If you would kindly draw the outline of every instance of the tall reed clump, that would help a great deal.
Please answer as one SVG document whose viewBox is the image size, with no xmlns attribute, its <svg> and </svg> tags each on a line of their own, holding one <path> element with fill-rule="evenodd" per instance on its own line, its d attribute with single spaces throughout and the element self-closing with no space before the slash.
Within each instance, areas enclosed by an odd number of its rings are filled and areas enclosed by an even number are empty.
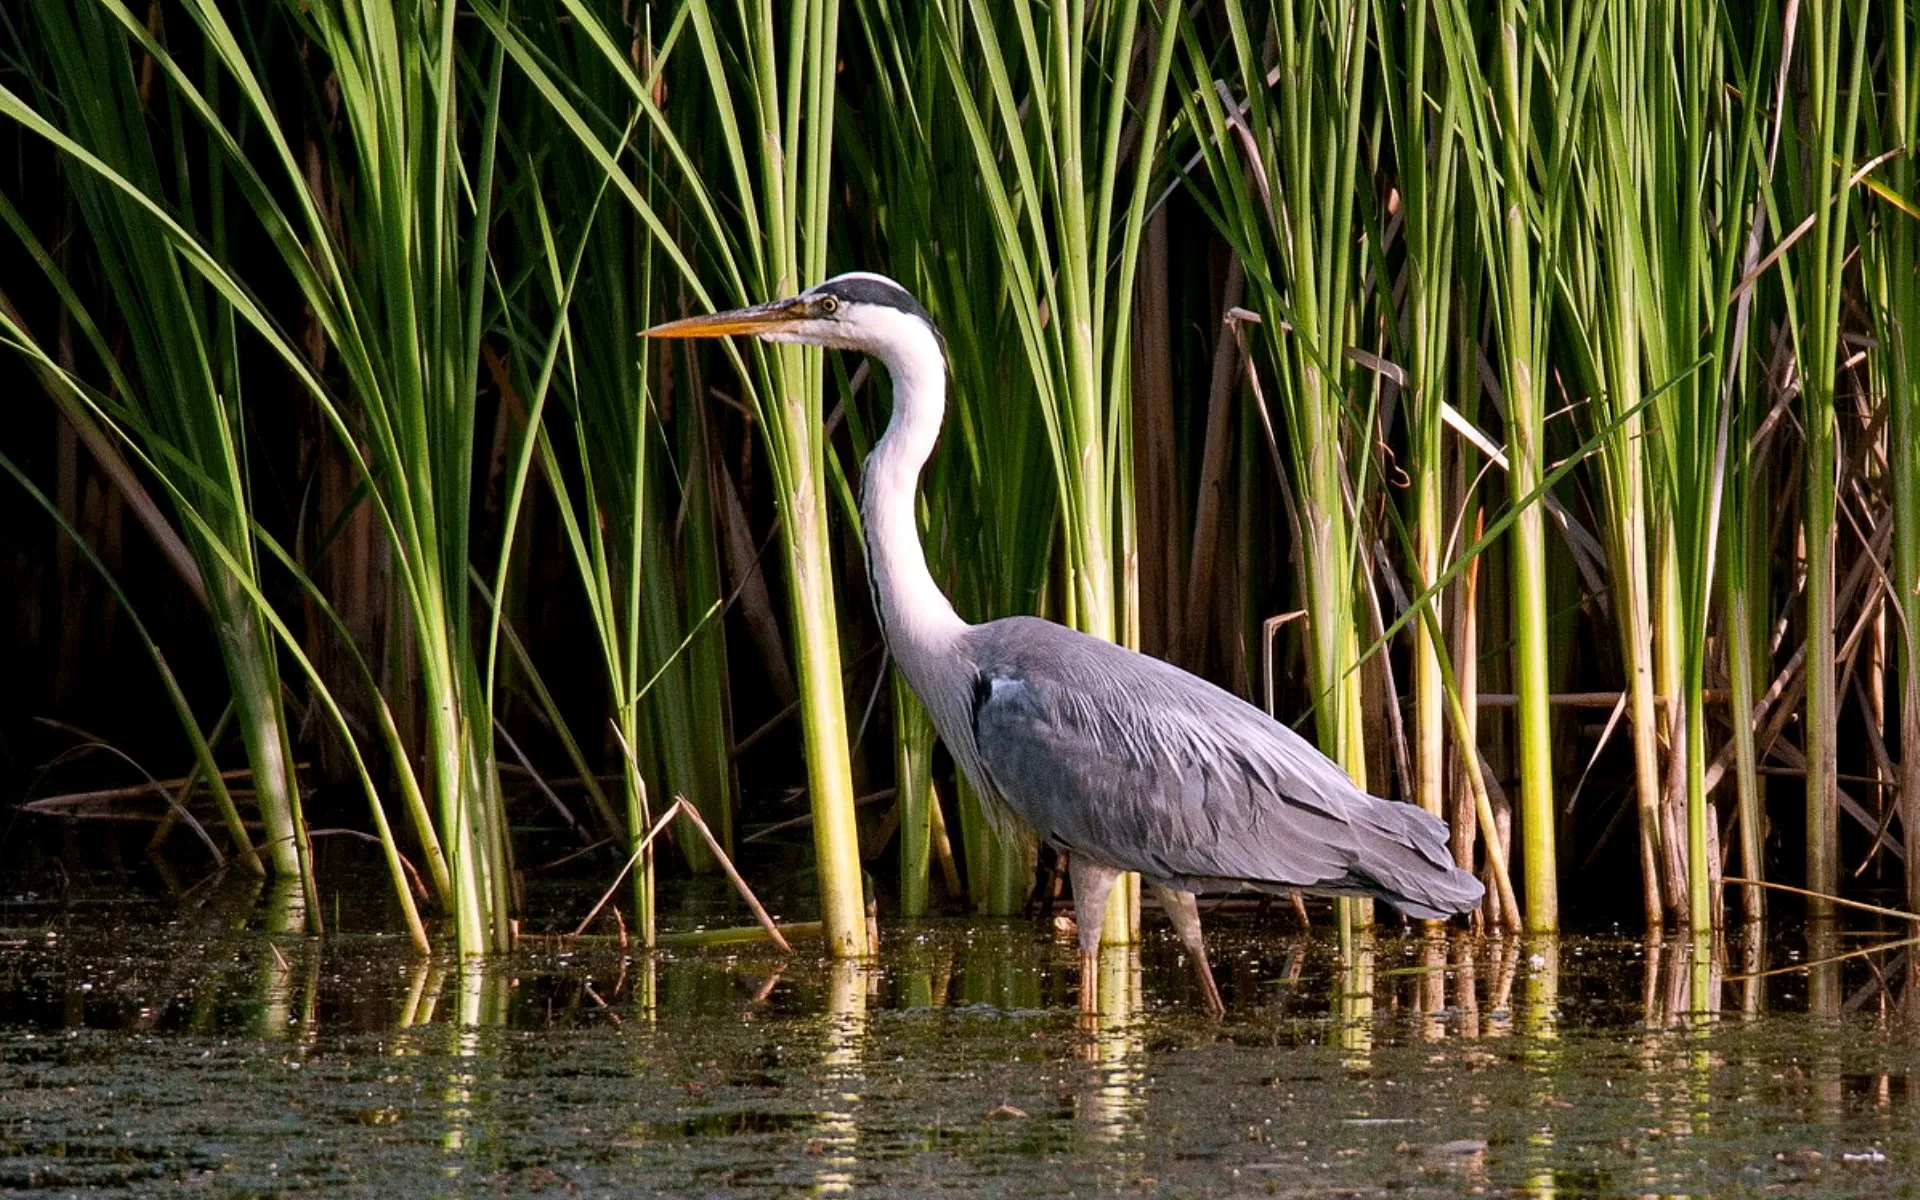
<svg viewBox="0 0 1920 1200">
<path fill-rule="evenodd" d="M 51 72 L 36 108 L 57 118 L 70 156 L 90 155 L 98 171 L 74 162 L 64 176 L 87 239 L 62 253 L 93 268 L 113 309 L 94 315 L 9 201 L 0 198 L 8 224 L 27 241 L 90 353 L 104 386 L 81 389 L 25 331 L 16 325 L 12 333 L 42 359 L 50 392 L 100 456 L 119 457 L 101 426 L 117 431 L 161 478 L 180 517 L 178 542 L 192 552 L 178 566 L 206 609 L 233 695 L 231 712 L 247 750 L 252 787 L 265 835 L 264 858 L 277 874 L 301 879 L 310 902 L 314 897 L 310 858 L 272 628 L 255 613 L 262 570 L 255 544 L 236 322 L 231 306 L 173 249 L 149 203 L 162 204 L 216 256 L 224 257 L 230 195 L 218 166 L 196 181 L 193 165 L 205 153 L 190 123 L 149 111 L 149 101 L 168 99 L 139 85 L 127 40 L 103 8 L 89 3 L 36 9 L 29 16 Z M 257 873 L 262 865 L 215 764 L 203 753 L 199 771 L 216 798 L 241 862 Z M 122 476 L 122 487 L 140 490 L 130 471 Z M 115 332 L 124 339 L 124 356 L 113 346 Z M 173 530 L 154 528 L 164 542 Z"/>
<path fill-rule="evenodd" d="M 940 47 L 943 16 L 937 7 L 898 0 L 863 0 L 856 6 L 868 58 L 853 104 L 861 126 L 878 136 L 842 138 L 849 177 L 863 184 L 873 217 L 876 260 L 920 298 L 942 329 L 953 382 L 947 431 L 923 481 L 924 535 L 933 568 L 947 583 L 961 612 L 979 619 L 1034 612 L 1044 601 L 1056 534 L 1057 499 L 1034 375 L 1025 359 L 1002 352 L 1019 339 L 1017 308 L 1004 302 L 1006 279 L 976 269 L 999 254 L 995 213 L 976 171 L 974 145 Z M 897 784 L 901 790 L 901 896 L 904 915 L 924 912 L 937 803 L 929 773 L 933 733 L 917 700 L 897 681 Z M 963 778 L 958 780 L 958 810 L 970 898 L 976 911 L 1006 916 L 1024 903 L 1032 865 L 1031 840 L 991 822 Z"/>
<path fill-rule="evenodd" d="M 1809 215 L 1812 229 L 1780 263 L 1784 303 L 1798 367 L 1804 449 L 1802 514 L 1806 557 L 1805 840 L 1806 888 L 1822 897 L 1837 894 L 1840 881 L 1838 746 L 1840 700 L 1836 656 L 1836 501 L 1840 491 L 1839 423 L 1836 413 L 1845 271 L 1849 254 L 1854 166 L 1870 23 L 1856 10 L 1849 39 L 1843 4 L 1814 0 L 1805 7 L 1796 37 L 1804 55 L 1805 85 L 1789 91 L 1782 120 L 1790 120 L 1806 143 L 1785 155 L 1785 197 L 1793 212 Z M 1831 918 L 1833 905 L 1819 897 L 1809 900 L 1809 916 Z"/>
<path fill-rule="evenodd" d="M 1663 797 L 1659 759 L 1665 738 L 1657 698 L 1653 595 L 1656 557 L 1673 544 L 1661 536 L 1666 497 L 1654 485 L 1641 358 L 1640 306 L 1652 290 L 1643 277 L 1656 238 L 1672 237 L 1674 230 L 1642 231 L 1639 188 L 1648 134 L 1640 117 L 1647 52 L 1630 44 L 1636 22 L 1623 6 L 1615 6 L 1602 26 L 1611 51 L 1598 75 L 1599 100 L 1588 115 L 1576 180 L 1582 200 L 1569 215 L 1564 272 L 1559 276 L 1566 345 L 1579 385 L 1591 398 L 1578 410 L 1600 443 L 1594 473 L 1608 568 L 1608 607 L 1618 636 L 1625 687 L 1622 710 L 1631 742 L 1644 918 L 1648 929 L 1660 929 L 1670 906 L 1686 904 L 1685 890 L 1675 891 L 1684 869 Z"/>
<path fill-rule="evenodd" d="M 1225 63 L 1210 65 L 1195 33 L 1188 32 L 1182 86 L 1219 204 L 1219 226 L 1247 270 L 1251 300 L 1262 318 L 1258 331 L 1276 380 L 1275 396 L 1292 484 L 1287 496 L 1301 599 L 1307 615 L 1308 667 L 1319 745 L 1363 788 L 1386 785 L 1369 779 L 1360 655 L 1364 589 L 1371 587 L 1361 521 L 1374 502 L 1378 385 L 1362 381 L 1348 352 L 1366 337 L 1362 323 L 1371 317 L 1368 252 L 1379 245 L 1359 232 L 1371 221 L 1362 140 L 1378 86 L 1370 74 L 1373 5 L 1276 2 L 1265 27 L 1252 27 L 1240 0 L 1224 4 Z M 1369 905 L 1341 904 L 1342 944 L 1353 927 L 1371 922 Z M 1214 85 L 1216 68 L 1231 82 Z"/>
<path fill-rule="evenodd" d="M 1605 50 L 1618 90 L 1601 93 L 1601 123 L 1613 128 L 1614 163 L 1626 163 L 1614 202 L 1639 211 L 1637 229 L 1614 232 L 1635 254 L 1640 378 L 1651 391 L 1655 489 L 1676 582 L 1674 601 L 1662 609 L 1669 626 L 1661 635 L 1680 662 L 1668 712 L 1674 754 L 1668 793 L 1682 800 L 1687 888 L 1685 904 L 1673 903 L 1696 934 L 1706 934 L 1719 919 L 1719 828 L 1707 794 L 1706 688 L 1712 612 L 1733 420 L 1727 363 L 1744 352 L 1733 293 L 1752 219 L 1758 99 L 1749 87 L 1745 104 L 1735 103 L 1743 79 L 1738 44 L 1723 34 L 1718 4 L 1685 0 L 1614 18 Z M 1745 812 L 1741 819 L 1757 825 L 1757 812 Z"/>
<path fill-rule="evenodd" d="M 151 216 L 171 251 L 230 307 L 235 319 L 316 404 L 358 468 L 387 538 L 418 649 L 427 723 L 427 786 L 423 789 L 383 696 L 373 699 L 403 800 L 463 954 L 507 948 L 511 940 L 510 866 L 469 588 L 468 508 L 472 485 L 475 380 L 486 290 L 484 231 L 488 228 L 498 76 L 468 77 L 451 4 L 417 7 L 402 15 L 319 4 L 265 13 L 259 26 L 235 27 L 213 3 L 188 3 L 177 31 L 192 30 L 205 86 L 118 0 L 98 3 L 155 67 L 176 118 L 197 128 L 212 162 L 243 201 L 232 208 L 272 250 L 266 263 L 231 261 L 172 217 L 169 204 L 10 104 L 12 114 Z M 339 98 L 342 141 L 325 136 L 296 152 L 258 51 L 286 36 L 285 20 L 322 52 Z M 415 940 L 425 946 L 385 814 L 364 756 L 341 710 L 277 613 L 253 589 L 254 613 L 271 623 L 348 745 Z M 309 311 L 313 333 L 337 358 L 345 398 L 316 371 L 305 347 L 262 308 L 256 288 L 290 285 Z M 250 572 L 222 556 L 229 580 L 252 590 Z M 290 555 L 256 529 L 256 537 L 304 582 Z M 459 136 L 462 117 L 477 118 L 473 137 Z M 202 543 L 218 551 L 224 544 L 202 532 Z"/>
<path fill-rule="evenodd" d="M 1456 266 L 1464 248 L 1458 241 L 1462 102 L 1459 83 L 1429 39 L 1432 25 L 1429 0 L 1412 0 L 1401 12 L 1383 11 L 1376 41 L 1380 58 L 1381 96 L 1391 135 L 1405 278 L 1391 331 L 1404 376 L 1400 397 L 1409 452 L 1411 546 L 1407 572 L 1410 588 L 1417 596 L 1436 586 L 1447 556 L 1451 520 L 1446 507 L 1445 415 L 1456 337 Z M 1414 725 L 1413 800 L 1438 817 L 1446 815 L 1446 690 L 1437 593 L 1427 601 L 1428 612 L 1413 624 L 1410 668 Z"/>
<path fill-rule="evenodd" d="M 1920 166 L 1920 6 L 1894 0 L 1881 6 L 1886 82 L 1885 100 L 1868 106 L 1865 113 L 1873 146 L 1901 152 L 1888 161 L 1860 247 L 1864 290 L 1879 352 L 1872 360 L 1873 392 L 1886 406 L 1888 421 L 1886 457 L 1894 532 L 1891 576 L 1900 674 L 1899 721 L 1901 818 L 1906 859 L 1906 908 L 1920 912 L 1920 264 Z"/>
<path fill-rule="evenodd" d="M 324 54 L 339 96 L 341 141 L 322 136 L 313 173 L 275 127 L 269 161 L 281 176 L 252 196 L 339 362 L 351 400 L 342 404 L 325 391 L 315 395 L 328 421 L 357 455 L 364 441 L 367 492 L 380 508 L 417 649 L 425 730 L 425 793 L 432 795 L 433 828 L 418 831 L 444 853 L 458 947 L 468 955 L 508 949 L 512 941 L 512 866 L 492 733 L 491 684 L 476 656 L 490 617 L 474 603 L 471 525 L 481 341 L 490 318 L 488 256 L 498 142 L 501 55 L 466 56 L 458 24 L 459 4 L 446 0 L 393 10 L 325 2 L 304 6 L 295 19 Z M 193 8 L 209 44 L 263 126 L 277 123 L 269 92 L 214 5 Z M 337 225 L 324 215 L 332 198 L 342 198 Z M 293 212 L 282 211 L 275 192 L 293 196 Z"/>
<path fill-rule="evenodd" d="M 1473 94 L 1473 139 L 1482 152 L 1471 156 L 1476 222 L 1490 274 L 1489 295 L 1498 344 L 1498 375 L 1505 411 L 1509 493 L 1521 499 L 1541 490 L 1547 463 L 1548 316 L 1572 178 L 1573 142 L 1591 81 L 1590 3 L 1578 2 L 1564 8 L 1534 0 L 1503 0 L 1482 43 L 1490 43 Z M 1558 928 L 1559 883 L 1547 650 L 1548 628 L 1545 505 L 1528 501 L 1517 509 L 1511 539 L 1511 580 L 1519 766 L 1519 815 L 1524 875 L 1524 916 L 1529 932 L 1552 932 Z M 1442 38 L 1452 44 L 1450 66 L 1466 71 L 1473 46 L 1460 44 L 1472 28 L 1463 6 L 1454 4 L 1443 24 Z"/>
<path fill-rule="evenodd" d="M 660 301 L 652 238 L 639 215 L 619 199 L 603 166 L 536 97 L 509 128 L 517 168 L 513 176 L 514 244 L 528 254 L 526 302 L 510 314 L 516 352 L 504 369 L 529 404 L 527 420 L 536 430 L 541 471 L 554 495 L 567 548 L 584 590 L 608 685 L 622 798 L 617 811 L 593 781 L 598 764 L 554 721 L 609 826 L 637 845 L 651 826 L 655 801 L 683 795 L 699 807 L 724 849 L 732 846 L 732 791 L 725 655 L 716 614 L 721 603 L 706 410 L 694 385 L 662 390 L 651 382 L 649 344 L 633 338 Z M 659 151 L 650 130 L 633 130 L 624 76 L 610 69 L 589 28 L 549 10 L 528 10 L 516 28 L 523 53 L 537 53 L 602 130 L 625 125 L 640 165 Z M 654 856 L 649 845 L 634 873 L 637 926 L 643 945 L 654 943 Z M 684 828 L 678 846 L 696 872 L 715 865 L 700 836 Z M 540 420 L 549 389 L 569 421 Z M 651 171 L 632 170 L 633 186 L 652 201 Z M 642 28 L 632 34 L 645 45 L 654 31 Z M 646 85 L 659 87 L 657 61 Z"/>
<path fill-rule="evenodd" d="M 1584 363 L 1601 443 L 1617 621 L 1628 671 L 1647 921 L 1652 929 L 1670 912 L 1702 931 L 1717 917 L 1718 829 L 1706 797 L 1705 687 L 1711 615 L 1734 423 L 1727 367 L 1737 355 L 1733 287 L 1751 226 L 1758 96 L 1734 82 L 1745 79 L 1714 4 L 1612 5 L 1603 15 L 1596 50 L 1599 64 L 1577 169 L 1584 198 L 1569 238 L 1565 326 Z M 1665 796 L 1650 772 L 1660 743 L 1672 746 Z M 1665 729 L 1655 727 L 1651 703 L 1654 679 L 1667 702 Z"/>
<path fill-rule="evenodd" d="M 1068 625 L 1110 640 L 1135 641 L 1131 464 L 1131 319 L 1145 212 L 1157 172 L 1179 9 L 1156 10 L 1140 0 L 1091 7 L 1067 0 L 939 0 L 936 21 L 940 54 L 992 219 L 995 272 L 1015 322 L 1017 351 L 1042 413 L 1059 504 L 1062 565 L 1066 582 L 1057 602 L 1057 613 Z M 1131 941 L 1138 927 L 1138 886 L 1116 887 L 1104 931 L 1109 941 Z"/>
<path fill-rule="evenodd" d="M 1397 260 L 1400 272 L 1379 288 L 1385 341 L 1399 361 L 1371 365 L 1398 389 L 1396 400 L 1406 444 L 1407 517 L 1401 527 L 1405 584 L 1413 605 L 1398 620 L 1411 625 L 1410 667 L 1415 746 L 1407 785 L 1413 801 L 1450 821 L 1452 850 L 1460 867 L 1472 870 L 1476 840 L 1484 833 L 1489 919 L 1517 928 L 1520 919 L 1478 735 L 1477 553 L 1467 545 L 1480 542 L 1479 465 L 1485 455 L 1504 467 L 1506 459 L 1478 432 L 1481 350 L 1478 319 L 1483 263 L 1461 174 L 1467 167 L 1471 75 L 1448 58 L 1460 49 L 1439 36 L 1451 26 L 1435 5 L 1416 1 L 1400 13 L 1382 12 L 1378 35 L 1381 101 L 1390 137 L 1393 192 L 1369 226 L 1379 246 L 1371 261 L 1384 275 Z M 1445 745 L 1455 746 L 1451 773 Z"/>
<path fill-rule="evenodd" d="M 579 0 L 563 0 L 566 13 L 625 91 L 623 113 L 599 114 L 555 70 L 505 8 L 483 2 L 478 10 L 520 69 L 645 225 L 688 296 L 702 308 L 748 304 L 794 293 L 825 276 L 833 179 L 831 153 L 836 90 L 838 3 L 826 0 L 780 5 L 765 0 L 726 11 L 700 0 L 690 0 L 677 14 L 672 48 L 659 54 L 676 107 L 670 115 L 627 51 L 635 39 L 610 14 Z M 826 485 L 822 358 L 818 348 L 756 343 L 728 348 L 763 439 L 778 498 L 789 610 L 796 656 L 822 913 L 832 954 L 860 957 L 869 952 L 841 671 L 840 632 L 832 585 Z M 646 128 L 659 144 L 650 150 L 669 201 L 657 204 L 630 179 L 631 128 Z M 707 260 L 701 267 L 681 248 L 684 240 Z"/>
</svg>

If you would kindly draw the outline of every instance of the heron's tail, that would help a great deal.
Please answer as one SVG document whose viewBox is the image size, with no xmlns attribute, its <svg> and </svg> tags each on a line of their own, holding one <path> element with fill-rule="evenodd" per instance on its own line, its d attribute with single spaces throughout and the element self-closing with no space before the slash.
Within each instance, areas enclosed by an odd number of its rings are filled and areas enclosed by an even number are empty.
<svg viewBox="0 0 1920 1200">
<path fill-rule="evenodd" d="M 1416 805 L 1370 798 L 1373 802 L 1350 816 L 1350 826 L 1361 845 L 1350 870 L 1357 889 L 1388 902 L 1412 918 L 1441 919 L 1471 910 L 1480 903 L 1485 890 L 1477 878 L 1453 864 L 1446 824 Z"/>
</svg>

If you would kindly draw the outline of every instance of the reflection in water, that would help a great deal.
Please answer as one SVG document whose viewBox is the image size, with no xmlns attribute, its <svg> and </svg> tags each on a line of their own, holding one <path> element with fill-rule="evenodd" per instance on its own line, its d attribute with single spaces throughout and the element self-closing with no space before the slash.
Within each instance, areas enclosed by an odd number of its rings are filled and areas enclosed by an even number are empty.
<svg viewBox="0 0 1920 1200">
<path fill-rule="evenodd" d="M 650 1024 L 656 1023 L 659 1015 L 659 960 L 657 955 L 649 954 L 639 958 L 636 964 L 638 975 L 634 989 L 633 1006 L 637 1014 Z M 624 958 L 621 964 L 623 983 L 628 964 Z M 766 985 L 769 991 L 778 977 L 777 973 Z M 614 995 L 620 995 L 621 987 L 615 986 Z M 765 999 L 763 995 L 756 999 Z"/>
<path fill-rule="evenodd" d="M 1339 986 L 1336 996 L 1336 1014 L 1340 1044 L 1348 1053 L 1346 1064 L 1350 1070 L 1366 1070 L 1370 1065 L 1373 1036 L 1375 950 L 1371 925 L 1358 927 L 1342 940 L 1342 957 Z"/>
<path fill-rule="evenodd" d="M 924 935 L 917 935 L 898 954 L 899 968 L 896 975 L 898 982 L 896 1006 L 907 1010 L 931 1008 L 945 1003 L 953 970 L 953 952 L 951 946 L 932 941 Z"/>
<path fill-rule="evenodd" d="M 1020 924 L 994 923 L 976 931 L 968 937 L 962 954 L 958 981 L 958 998 L 963 1004 L 983 1004 L 1011 1010 L 1038 1008 L 1044 1004 L 1045 976 L 1034 968 L 1031 958 L 1032 932 Z M 945 995 L 944 987 L 937 995 Z"/>
<path fill-rule="evenodd" d="M 1908 945 L 1740 934 L 1732 943 L 1485 939 L 1436 931 L 1360 935 L 1344 960 L 1327 932 L 1282 941 L 1263 928 L 1214 921 L 1233 1004 L 1219 1022 L 1193 1008 L 1188 964 L 1170 938 L 1102 952 L 1099 1014 L 1083 1028 L 1073 1002 L 1074 946 L 1025 924 L 930 924 L 889 931 L 885 970 L 749 949 L 648 955 L 600 942 L 527 950 L 492 965 L 414 959 L 397 939 L 310 939 L 260 931 L 275 903 L 263 891 L 239 933 L 224 916 L 137 946 L 17 931 L 0 932 L 0 1191 L 24 1180 L 66 1191 L 219 1172 L 214 1191 L 267 1194 L 301 1190 L 624 1193 L 638 1185 L 669 1194 L 964 1190 L 1031 1195 L 1067 1189 L 1240 1193 L 1708 1194 L 1719 1190 L 1860 1195 L 1920 1189 L 1920 1127 L 1907 1107 L 1920 1050 Z M 1839 998 L 1838 1016 L 1809 1017 L 1813 994 Z"/>
<path fill-rule="evenodd" d="M 1644 944 L 1643 1023 L 1651 1030 L 1689 1030 L 1717 1015 L 1721 1009 L 1720 988 L 1721 974 L 1715 962 L 1717 947 L 1711 938 L 1695 942 L 1689 937 L 1665 941 L 1651 939 Z"/>
<path fill-rule="evenodd" d="M 257 1002 L 255 1035 L 280 1040 L 296 1034 L 301 1025 L 312 1031 L 311 1007 L 316 997 L 315 981 L 319 965 L 318 950 L 296 936 L 306 931 L 306 896 L 296 880 L 278 879 L 265 886 L 261 925 L 268 937 L 261 939 L 255 958 L 257 966 Z M 306 962 L 307 970 L 299 972 L 294 961 Z M 292 953 L 281 948 L 283 940 Z"/>
<path fill-rule="evenodd" d="M 813 1147 L 820 1157 L 814 1173 L 814 1192 L 824 1195 L 847 1195 L 856 1185 L 860 1136 L 858 1122 L 864 1084 L 863 1064 L 868 1018 L 869 969 L 865 963 L 852 960 L 835 960 L 828 965 L 822 1062 L 825 1072 Z"/>
<path fill-rule="evenodd" d="M 1123 1150 L 1122 1158 L 1133 1159 L 1145 1103 L 1145 1030 L 1141 950 L 1138 944 L 1102 947 L 1099 958 L 1098 1013 L 1080 1017 L 1084 1035 L 1080 1054 L 1093 1066 L 1088 1085 L 1077 1095 L 1075 1107 L 1079 1125 L 1089 1138 Z"/>
<path fill-rule="evenodd" d="M 1567 1103 L 1560 1094 L 1562 1051 L 1560 1035 L 1560 940 L 1554 934 L 1532 937 L 1515 947 L 1525 955 L 1521 1003 L 1517 1015 L 1517 1032 L 1523 1040 L 1522 1059 L 1528 1075 L 1536 1124 L 1527 1140 L 1530 1165 L 1526 1190 L 1532 1197 L 1552 1197 L 1558 1194 L 1556 1166 L 1561 1160 L 1556 1128 L 1559 1112 Z"/>
<path fill-rule="evenodd" d="M 1423 1041 L 1436 1042 L 1444 1040 L 1447 1035 L 1448 1007 L 1447 986 L 1448 979 L 1447 962 L 1448 944 L 1444 927 L 1436 923 L 1427 925 L 1421 934 L 1417 959 L 1417 983 L 1414 993 L 1414 1011 L 1418 1018 L 1418 1035 Z"/>
<path fill-rule="evenodd" d="M 1453 975 L 1453 989 L 1454 1005 L 1459 1014 L 1460 1035 L 1467 1040 L 1477 1040 L 1481 1034 L 1476 948 L 1480 943 L 1470 938 L 1462 938 L 1457 941 L 1456 969 Z"/>
<path fill-rule="evenodd" d="M 1721 1014 L 1723 1001 L 1721 996 L 1723 944 L 1710 930 L 1694 934 L 1688 946 L 1691 965 L 1689 1011 L 1696 1028 Z"/>
<path fill-rule="evenodd" d="M 402 1030 L 430 1024 L 443 986 L 446 972 L 440 959 L 416 959 L 411 965 L 407 992 L 395 1024 L 397 1029 Z M 395 1039 L 396 1047 L 407 1045 L 405 1039 Z"/>
<path fill-rule="evenodd" d="M 1714 1056 L 1711 1046 L 1711 1033 L 1722 1008 L 1721 996 L 1723 944 L 1711 930 L 1695 933 L 1686 946 L 1691 964 L 1688 1045 L 1689 1110 L 1687 1116 L 1688 1137 L 1704 1140 L 1710 1136 L 1713 1122 L 1713 1098 Z"/>
<path fill-rule="evenodd" d="M 1086 1146 L 1097 1148 L 1093 1164 L 1101 1175 L 1100 1190 L 1125 1187 L 1141 1176 L 1143 1129 L 1147 1112 L 1146 1016 L 1140 945 L 1102 945 L 1098 960 L 1098 1013 L 1076 1015 L 1080 1038 L 1076 1054 L 1087 1064 L 1084 1078 L 1073 1099 L 1074 1122 Z"/>
<path fill-rule="evenodd" d="M 1513 1033 L 1513 1016 L 1512 993 L 1521 958 L 1521 944 L 1516 938 L 1504 937 L 1485 942 L 1489 964 L 1490 985 L 1483 1009 L 1485 1013 L 1482 1029 L 1482 1037 L 1503 1037 Z"/>
<path fill-rule="evenodd" d="M 453 1069 L 447 1073 L 441 1112 L 446 1125 L 441 1138 L 442 1149 L 452 1154 L 465 1151 L 472 1140 L 476 1118 L 474 1109 L 476 1088 L 480 1081 L 479 1065 L 486 1056 L 483 1030 L 506 1026 L 510 1008 L 509 1000 L 515 980 L 508 971 L 477 957 L 459 958 L 455 971 L 456 1019 L 448 1031 Z M 465 1164 L 449 1163 L 443 1169 L 448 1178 L 461 1175 Z"/>
</svg>

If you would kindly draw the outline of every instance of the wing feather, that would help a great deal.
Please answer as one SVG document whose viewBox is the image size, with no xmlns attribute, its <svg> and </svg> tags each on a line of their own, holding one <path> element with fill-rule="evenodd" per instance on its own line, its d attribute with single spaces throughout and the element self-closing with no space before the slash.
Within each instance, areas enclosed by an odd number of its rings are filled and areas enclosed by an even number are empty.
<svg viewBox="0 0 1920 1200">
<path fill-rule="evenodd" d="M 975 627 L 970 654 L 976 666 L 971 727 L 981 782 L 1049 841 L 1107 865 L 1138 871 L 1149 881 L 1190 891 L 1261 888 L 1378 895 L 1419 916 L 1437 916 L 1470 908 L 1482 894 L 1478 882 L 1452 865 L 1443 823 L 1417 808 L 1369 796 L 1306 740 L 1233 695 L 1166 663 L 1035 618 L 1014 618 Z"/>
</svg>

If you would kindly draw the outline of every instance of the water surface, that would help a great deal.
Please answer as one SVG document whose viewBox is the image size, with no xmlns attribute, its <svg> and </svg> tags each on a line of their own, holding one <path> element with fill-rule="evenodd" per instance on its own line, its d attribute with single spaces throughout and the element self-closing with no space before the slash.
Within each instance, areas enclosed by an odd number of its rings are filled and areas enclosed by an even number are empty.
<svg viewBox="0 0 1920 1200">
<path fill-rule="evenodd" d="M 399 939 L 364 936 L 317 939 L 177 921 L 107 932 L 59 925 L 0 929 L 0 1188 L 129 1194 L 592 1195 L 869 1194 L 1334 1196 L 1553 1195 L 1899 1195 L 1920 1192 L 1920 1142 L 1908 1081 L 1920 1057 L 1920 1026 L 1902 1010 L 1907 949 L 1882 935 L 1735 941 L 1697 963 L 1686 945 L 1603 937 L 1520 942 L 1382 932 L 1347 963 L 1327 933 L 1299 934 L 1289 918 L 1237 914 L 1210 921 L 1228 1017 L 1206 1018 L 1177 945 L 1151 918 L 1148 944 L 1105 961 L 1105 1014 L 1092 1028 L 1078 1016 L 1073 943 L 1043 922 L 942 922 L 889 928 L 874 966 L 828 964 L 803 943 L 792 957 L 756 945 L 643 954 L 608 943 L 536 946 L 485 969 L 414 958 Z"/>
</svg>

